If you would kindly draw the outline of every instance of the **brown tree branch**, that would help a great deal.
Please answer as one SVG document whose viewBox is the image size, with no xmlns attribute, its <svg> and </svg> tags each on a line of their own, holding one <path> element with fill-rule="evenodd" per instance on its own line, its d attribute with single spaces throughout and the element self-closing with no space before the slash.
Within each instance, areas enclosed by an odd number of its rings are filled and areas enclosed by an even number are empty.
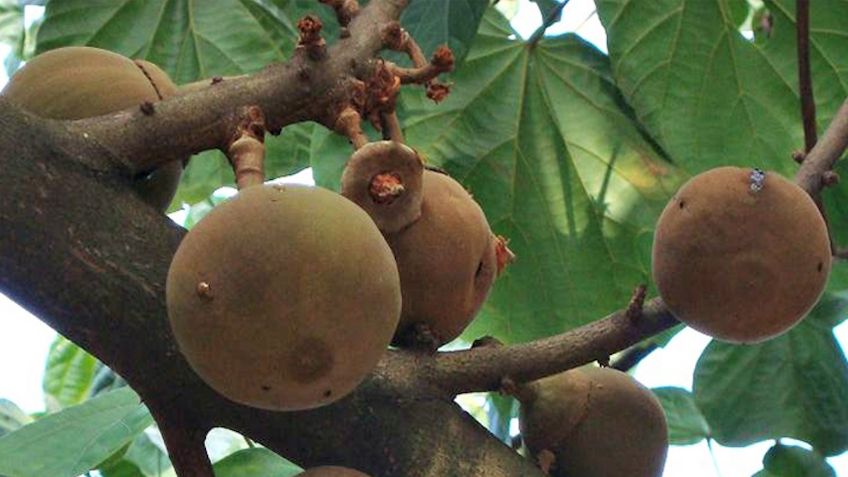
<svg viewBox="0 0 848 477">
<path fill-rule="evenodd" d="M 809 46 L 809 23 L 810 19 L 809 8 L 809 0 L 796 0 L 796 36 L 798 67 L 800 97 L 802 118 L 805 138 L 805 152 L 810 152 L 817 142 L 816 112 L 810 67 Z"/>
<path fill-rule="evenodd" d="M 254 105 L 264 111 L 267 131 L 278 134 L 284 126 L 302 121 L 313 120 L 333 128 L 337 114 L 350 102 L 349 95 L 356 78 L 368 75 L 361 68 L 374 66 L 370 61 L 384 47 L 381 32 L 386 25 L 396 21 L 406 4 L 406 0 L 371 1 L 350 23 L 350 35 L 327 49 L 325 54 L 316 60 L 310 54 L 296 55 L 288 63 L 272 65 L 257 74 L 219 82 L 207 88 L 199 87 L 189 94 L 179 95 L 157 103 L 154 115 L 145 115 L 136 108 L 109 115 L 70 122 L 69 130 L 80 137 L 108 149 L 130 175 L 142 171 L 152 170 L 159 165 L 210 149 L 226 150 L 232 131 L 241 120 L 238 114 L 245 106 Z M 307 36 L 304 50 L 314 50 L 314 38 Z"/>
<path fill-rule="evenodd" d="M 431 381 L 450 394 L 457 394 L 476 391 L 496 391 L 505 377 L 520 383 L 541 378 L 597 360 L 607 358 L 611 355 L 679 323 L 658 297 L 644 304 L 639 320 L 631 320 L 627 315 L 627 309 L 620 310 L 605 318 L 556 336 L 541 339 L 533 342 L 502 347 L 488 346 L 473 348 L 469 350 L 439 353 L 428 372 L 432 374 Z"/>
<path fill-rule="evenodd" d="M 795 176 L 795 182 L 809 194 L 815 200 L 817 204 L 821 205 L 821 191 L 826 182 L 825 176 L 827 171 L 831 171 L 835 163 L 844 153 L 848 144 L 848 99 L 846 99 L 838 110 L 831 123 L 823 135 L 806 157 Z"/>
</svg>

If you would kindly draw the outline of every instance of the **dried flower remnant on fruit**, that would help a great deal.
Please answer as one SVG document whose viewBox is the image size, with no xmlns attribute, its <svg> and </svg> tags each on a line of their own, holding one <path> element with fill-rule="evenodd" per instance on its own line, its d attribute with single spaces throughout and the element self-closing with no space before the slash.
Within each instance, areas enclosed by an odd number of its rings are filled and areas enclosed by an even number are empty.
<svg viewBox="0 0 848 477">
<path fill-rule="evenodd" d="M 499 235 L 495 237 L 495 250 L 497 262 L 497 275 L 502 274 L 506 267 L 515 261 L 516 256 L 512 250 L 508 247 L 509 239 Z"/>
<path fill-rule="evenodd" d="M 364 145 L 352 155 L 343 172 L 341 183 L 341 194 L 364 209 L 385 235 L 395 233 L 415 222 L 421 215 L 423 163 L 419 155 L 411 148 L 397 141 L 379 141 Z"/>
</svg>

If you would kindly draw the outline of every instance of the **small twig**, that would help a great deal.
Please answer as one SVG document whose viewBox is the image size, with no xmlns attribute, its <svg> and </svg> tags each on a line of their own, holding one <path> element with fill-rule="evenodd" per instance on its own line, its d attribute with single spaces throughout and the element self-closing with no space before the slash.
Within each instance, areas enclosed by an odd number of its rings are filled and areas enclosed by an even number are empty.
<svg viewBox="0 0 848 477">
<path fill-rule="evenodd" d="M 265 126 L 262 110 L 257 106 L 249 106 L 245 111 L 243 120 L 235 133 L 232 141 L 225 152 L 233 168 L 238 188 L 242 189 L 252 185 L 261 185 L 265 180 L 264 167 L 265 149 L 264 140 Z"/>
<path fill-rule="evenodd" d="M 308 15 L 298 21 L 297 27 L 300 33 L 300 37 L 296 50 L 305 50 L 311 59 L 317 61 L 323 59 L 326 54 L 326 43 L 320 34 L 323 26 L 321 20 L 316 16 L 312 15 Z"/>
<path fill-rule="evenodd" d="M 821 209 L 821 191 L 824 185 L 823 177 L 826 172 L 832 170 L 835 163 L 842 155 L 848 146 L 848 99 L 841 106 L 823 135 L 806 157 L 795 176 L 795 182 L 810 195 Z"/>
<path fill-rule="evenodd" d="M 440 74 L 452 71 L 455 60 L 452 51 L 445 45 L 440 45 L 434 53 L 430 61 L 422 66 L 417 66 L 413 68 L 406 68 L 400 67 L 392 63 L 387 62 L 387 66 L 394 74 L 400 78 L 402 84 L 408 84 L 412 83 L 421 84 L 425 84 L 437 78 Z"/>
<path fill-rule="evenodd" d="M 333 128 L 337 132 L 347 137 L 355 149 L 359 149 L 370 141 L 363 131 L 361 125 L 362 119 L 359 113 L 351 107 L 345 107 L 338 115 Z"/>
<path fill-rule="evenodd" d="M 336 12 L 337 20 L 341 27 L 347 27 L 350 22 L 359 12 L 359 4 L 357 0 L 318 0 L 321 2 L 333 8 Z"/>
<path fill-rule="evenodd" d="M 407 54 L 413 63 L 414 67 L 419 70 L 430 68 L 444 69 L 448 67 L 448 71 L 453 68 L 454 59 L 452 53 L 447 46 L 440 46 L 433 56 L 432 61 L 428 62 L 422 50 L 415 40 L 396 22 L 392 22 L 385 27 L 382 33 L 383 44 L 388 48 Z M 434 79 L 430 79 L 423 83 L 426 89 L 428 98 L 436 102 L 440 102 L 446 98 L 450 91 L 450 85 L 441 83 Z M 403 80 L 404 76 L 409 80 L 421 72 L 413 73 L 413 70 L 405 70 L 397 71 L 396 67 L 394 73 Z"/>
<path fill-rule="evenodd" d="M 382 114 L 381 118 L 383 137 L 384 139 L 398 142 L 405 143 L 401 125 L 395 111 Z"/>
<path fill-rule="evenodd" d="M 815 146 L 817 139 L 816 112 L 810 68 L 809 49 L 809 0 L 796 0 L 796 31 L 798 66 L 799 84 L 801 108 L 805 140 L 805 151 L 809 152 Z"/>
<path fill-rule="evenodd" d="M 602 319 L 558 335 L 531 342 L 502 347 L 479 347 L 467 350 L 438 353 L 428 369 L 429 380 L 450 395 L 479 391 L 494 391 L 500 388 L 503 377 L 507 376 L 519 383 L 531 381 L 579 366 L 627 348 L 647 337 L 652 336 L 679 323 L 659 298 L 644 303 L 641 319 L 634 323 L 626 315 L 626 310 L 621 310 Z"/>
<path fill-rule="evenodd" d="M 625 313 L 629 320 L 635 323 L 642 316 L 642 309 L 646 297 L 647 287 L 645 284 L 639 284 L 634 290 Z"/>
<path fill-rule="evenodd" d="M 630 348 L 621 353 L 617 358 L 611 362 L 610 367 L 625 372 L 629 371 L 659 347 L 656 343 L 649 343 L 645 345 L 638 345 Z"/>
<path fill-rule="evenodd" d="M 528 40 L 528 45 L 535 46 L 544 35 L 546 30 L 551 26 L 558 21 L 565 6 L 568 4 L 569 0 L 564 0 L 549 11 L 544 20 L 542 25 L 534 32 Z"/>
</svg>

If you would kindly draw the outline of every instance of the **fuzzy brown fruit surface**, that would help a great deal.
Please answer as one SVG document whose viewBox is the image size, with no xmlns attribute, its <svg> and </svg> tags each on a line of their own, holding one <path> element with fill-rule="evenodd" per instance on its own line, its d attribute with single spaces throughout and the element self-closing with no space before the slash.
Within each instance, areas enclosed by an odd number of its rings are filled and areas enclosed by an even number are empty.
<svg viewBox="0 0 848 477">
<path fill-rule="evenodd" d="M 695 329 L 721 340 L 738 343 L 755 343 L 775 336 L 789 329 L 802 319 L 816 303 L 825 287 L 831 265 L 831 253 L 827 228 L 815 204 L 803 190 L 778 174 L 769 172 L 763 174 L 762 188 L 756 191 L 751 188 L 753 169 L 722 167 L 695 176 L 680 189 L 664 210 L 657 224 L 653 250 L 653 276 L 663 300 L 679 319 Z"/>
<path fill-rule="evenodd" d="M 534 458 L 544 451 L 552 452 L 555 458 L 551 471 L 553 477 L 659 477 L 663 471 L 668 445 L 667 426 L 663 410 L 653 393 L 627 374 L 613 369 L 587 366 L 548 377 L 528 384 L 520 396 L 521 402 L 519 422 L 524 443 Z"/>
<path fill-rule="evenodd" d="M 80 119 L 102 115 L 137 106 L 144 102 L 155 102 L 175 94 L 177 89 L 166 73 L 153 64 L 142 60 L 134 61 L 111 51 L 88 47 L 66 47 L 49 51 L 35 57 L 14 74 L 2 92 L 15 105 L 38 116 L 54 119 Z M 174 197 L 183 168 L 181 161 L 174 161 L 136 180 L 134 187 L 137 193 L 150 205 L 164 212 Z"/>
<path fill-rule="evenodd" d="M 321 466 L 323 467 L 310 468 L 294 477 L 369 477 L 368 475 L 353 469 L 343 467 L 331 466 Z"/>
<path fill-rule="evenodd" d="M 285 185 L 259 185 L 243 189 L 233 198 L 215 208 L 187 234 L 174 257 L 167 280 L 166 298 L 172 330 L 182 353 L 199 376 L 214 389 L 231 400 L 259 408 L 275 410 L 301 410 L 328 404 L 348 394 L 364 379 L 385 352 L 397 324 L 401 306 L 400 283 L 392 252 L 371 219 L 356 205 L 339 195 L 320 188 Z"/>
<path fill-rule="evenodd" d="M 395 233 L 417 220 L 421 216 L 423 162 L 416 152 L 406 145 L 392 141 L 379 141 L 367 144 L 355 152 L 346 165 L 341 181 L 341 193 L 364 209 L 372 218 L 384 234 Z"/>
<path fill-rule="evenodd" d="M 408 345 L 408 337 L 417 323 L 426 325 L 438 345 L 448 342 L 459 336 L 479 310 L 494 280 L 497 271 L 496 242 L 483 212 L 467 191 L 457 182 L 444 174 L 425 169 L 423 176 L 423 195 L 421 217 L 414 223 L 397 233 L 385 236 L 396 258 L 401 278 L 403 298 L 403 311 L 394 343 L 401 346 Z"/>
</svg>

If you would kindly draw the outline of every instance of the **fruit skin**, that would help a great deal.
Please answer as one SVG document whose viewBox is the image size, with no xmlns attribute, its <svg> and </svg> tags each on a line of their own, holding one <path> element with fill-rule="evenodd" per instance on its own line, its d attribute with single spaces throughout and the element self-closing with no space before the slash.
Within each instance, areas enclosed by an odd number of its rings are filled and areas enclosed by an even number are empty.
<svg viewBox="0 0 848 477">
<path fill-rule="evenodd" d="M 801 188 L 776 173 L 766 173 L 762 190 L 753 192 L 750 187 L 751 168 L 721 167 L 702 173 L 684 184 L 662 213 L 657 225 L 653 249 L 653 276 L 663 299 L 673 313 L 684 323 L 717 339 L 735 343 L 755 343 L 771 338 L 789 329 L 802 319 L 817 302 L 826 284 L 831 264 L 830 244 L 826 225 L 813 201 Z"/>
<path fill-rule="evenodd" d="M 343 467 L 331 466 L 321 466 L 323 467 L 310 468 L 294 477 L 369 477 L 368 475 L 353 469 Z"/>
<path fill-rule="evenodd" d="M 519 424 L 523 441 L 534 458 L 545 450 L 553 452 L 555 459 L 551 475 L 555 477 L 657 477 L 662 474 L 668 447 L 667 425 L 663 409 L 651 391 L 627 374 L 613 369 L 587 366 L 561 373 L 530 383 L 523 393 L 519 417 Z"/>
<path fill-rule="evenodd" d="M 386 238 L 396 258 L 401 278 L 403 305 L 400 323 L 393 344 L 404 346 L 411 329 L 417 323 L 424 323 L 440 345 L 459 336 L 481 307 L 495 278 L 497 267 L 495 251 L 496 242 L 483 212 L 467 191 L 457 182 L 445 174 L 426 170 L 423 173 L 423 196 L 421 217 L 408 227 Z"/>
<path fill-rule="evenodd" d="M 313 408 L 333 402 L 352 391 L 374 367 L 387 348 L 398 321 L 401 304 L 399 277 L 392 253 L 371 219 L 357 206 L 341 196 L 324 189 L 290 185 L 258 185 L 243 189 L 233 198 L 215 208 L 187 234 L 176 253 L 167 277 L 166 296 L 172 330 L 182 353 L 199 376 L 215 390 L 234 401 L 263 409 L 294 410 Z"/>
<path fill-rule="evenodd" d="M 35 57 L 14 74 L 2 92 L 12 103 L 31 113 L 45 118 L 69 120 L 99 116 L 136 106 L 146 101 L 155 102 L 176 94 L 177 88 L 164 71 L 151 63 L 141 60 L 132 60 L 111 51 L 88 47 L 65 47 L 49 51 Z M 174 196 L 183 168 L 181 161 L 173 161 L 134 182 L 135 190 L 146 202 L 164 213 Z"/>
</svg>

